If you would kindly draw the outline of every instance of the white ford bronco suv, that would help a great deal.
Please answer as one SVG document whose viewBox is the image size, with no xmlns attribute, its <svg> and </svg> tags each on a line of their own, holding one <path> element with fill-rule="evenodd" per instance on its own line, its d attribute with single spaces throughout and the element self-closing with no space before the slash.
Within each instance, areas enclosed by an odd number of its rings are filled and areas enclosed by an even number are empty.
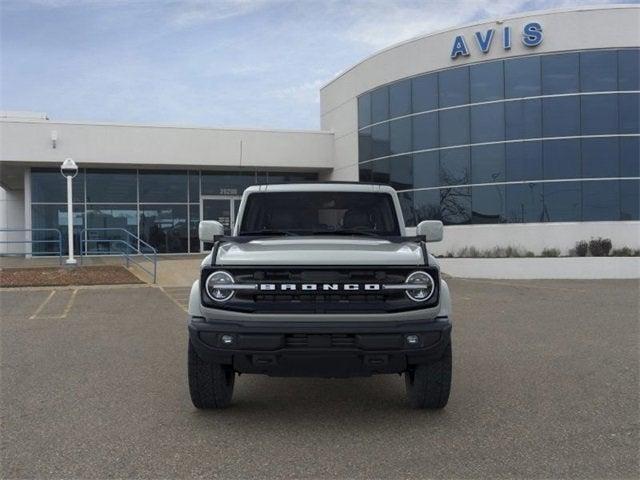
<svg viewBox="0 0 640 480">
<path fill-rule="evenodd" d="M 383 185 L 335 183 L 253 186 L 244 191 L 232 236 L 225 236 L 222 224 L 214 221 L 201 221 L 199 227 L 200 241 L 213 244 L 211 252 L 202 262 L 200 278 L 192 285 L 189 306 L 188 374 L 191 399 L 196 408 L 220 408 L 230 405 L 236 374 L 264 374 L 272 376 L 348 377 L 378 374 L 405 374 L 408 401 L 414 408 L 443 408 L 448 401 L 451 379 L 451 306 L 448 286 L 442 278 L 435 258 L 427 252 L 426 243 L 442 240 L 443 227 L 440 221 L 424 221 L 417 225 L 415 236 L 407 237 L 398 197 L 394 189 Z"/>
</svg>

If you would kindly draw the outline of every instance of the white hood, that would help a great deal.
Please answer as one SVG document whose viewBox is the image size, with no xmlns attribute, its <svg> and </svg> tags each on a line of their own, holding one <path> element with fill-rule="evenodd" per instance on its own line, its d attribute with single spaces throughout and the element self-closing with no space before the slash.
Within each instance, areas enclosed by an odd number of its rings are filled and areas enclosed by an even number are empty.
<svg viewBox="0 0 640 480">
<path fill-rule="evenodd" d="M 286 265 L 290 266 L 307 265 L 404 265 L 418 266 L 424 264 L 421 247 L 417 243 L 407 242 L 395 243 L 382 239 L 368 239 L 348 237 L 304 238 L 284 238 L 258 239 L 245 243 L 225 243 L 218 248 L 216 264 L 221 266 L 242 265 Z"/>
</svg>

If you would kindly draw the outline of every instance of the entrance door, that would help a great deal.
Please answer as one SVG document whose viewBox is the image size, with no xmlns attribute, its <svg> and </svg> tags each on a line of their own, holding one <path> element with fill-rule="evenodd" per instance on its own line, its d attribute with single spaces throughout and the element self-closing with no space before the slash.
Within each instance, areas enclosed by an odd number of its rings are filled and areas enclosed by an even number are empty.
<svg viewBox="0 0 640 480">
<path fill-rule="evenodd" d="M 241 198 L 239 197 L 217 196 L 203 196 L 201 199 L 201 220 L 214 220 L 220 222 L 225 228 L 225 235 L 230 235 L 234 225 Z M 212 245 L 208 243 L 201 243 L 201 251 L 205 251 L 211 249 Z"/>
</svg>

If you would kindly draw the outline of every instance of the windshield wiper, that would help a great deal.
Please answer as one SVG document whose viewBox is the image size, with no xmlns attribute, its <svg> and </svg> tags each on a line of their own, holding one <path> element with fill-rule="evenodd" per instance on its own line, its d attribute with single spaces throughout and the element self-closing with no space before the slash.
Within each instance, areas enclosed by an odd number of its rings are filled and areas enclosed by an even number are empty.
<svg viewBox="0 0 640 480">
<path fill-rule="evenodd" d="M 356 235 L 369 237 L 376 238 L 385 238 L 378 234 L 371 232 L 355 229 L 341 229 L 337 230 L 331 230 L 313 231 L 309 234 L 316 235 L 343 235 L 347 236 Z"/>
<path fill-rule="evenodd" d="M 286 230 L 272 229 L 261 229 L 263 230 L 247 231 L 241 231 L 239 236 L 250 236 L 271 235 L 293 236 L 297 236 L 298 234 L 294 232 Z"/>
</svg>

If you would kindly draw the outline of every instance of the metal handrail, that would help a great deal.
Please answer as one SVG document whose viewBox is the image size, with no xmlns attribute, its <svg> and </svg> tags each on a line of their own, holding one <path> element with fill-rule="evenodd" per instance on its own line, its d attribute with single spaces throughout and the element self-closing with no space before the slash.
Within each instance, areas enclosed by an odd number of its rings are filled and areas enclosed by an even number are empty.
<svg viewBox="0 0 640 480">
<path fill-rule="evenodd" d="M 134 263 L 138 267 L 153 278 L 153 283 L 156 283 L 157 277 L 157 250 L 152 246 L 129 231 L 123 228 L 112 228 L 85 228 L 80 231 L 80 253 L 81 263 L 84 256 L 94 253 L 95 254 L 102 252 L 88 250 L 88 243 L 92 243 L 105 242 L 111 244 L 121 245 L 125 247 L 120 253 L 124 257 L 128 268 L 130 263 Z M 102 238 L 92 239 L 86 238 L 85 234 L 94 231 L 100 232 L 105 231 L 114 231 L 123 232 L 128 235 L 127 240 L 110 238 Z M 149 270 L 142 265 L 142 263 L 135 260 L 135 256 L 139 256 L 153 264 L 153 269 Z M 140 244 L 152 251 L 146 253 L 140 248 Z M 132 245 L 128 240 L 134 240 L 136 245 Z M 132 256 L 130 249 L 134 252 Z"/>
<path fill-rule="evenodd" d="M 57 239 L 47 240 L 33 240 L 33 238 L 21 240 L 0 240 L 0 244 L 11 244 L 20 243 L 24 244 L 49 243 L 54 243 L 58 244 L 58 251 L 53 253 L 57 253 L 59 259 L 59 263 L 62 264 L 63 253 L 62 242 L 62 235 L 60 229 L 50 228 L 22 229 L 11 228 L 0 229 L 0 233 L 21 232 L 53 232 L 57 233 Z M 0 253 L 0 255 L 22 255 L 30 253 L 28 252 L 8 252 L 4 253 Z"/>
</svg>

